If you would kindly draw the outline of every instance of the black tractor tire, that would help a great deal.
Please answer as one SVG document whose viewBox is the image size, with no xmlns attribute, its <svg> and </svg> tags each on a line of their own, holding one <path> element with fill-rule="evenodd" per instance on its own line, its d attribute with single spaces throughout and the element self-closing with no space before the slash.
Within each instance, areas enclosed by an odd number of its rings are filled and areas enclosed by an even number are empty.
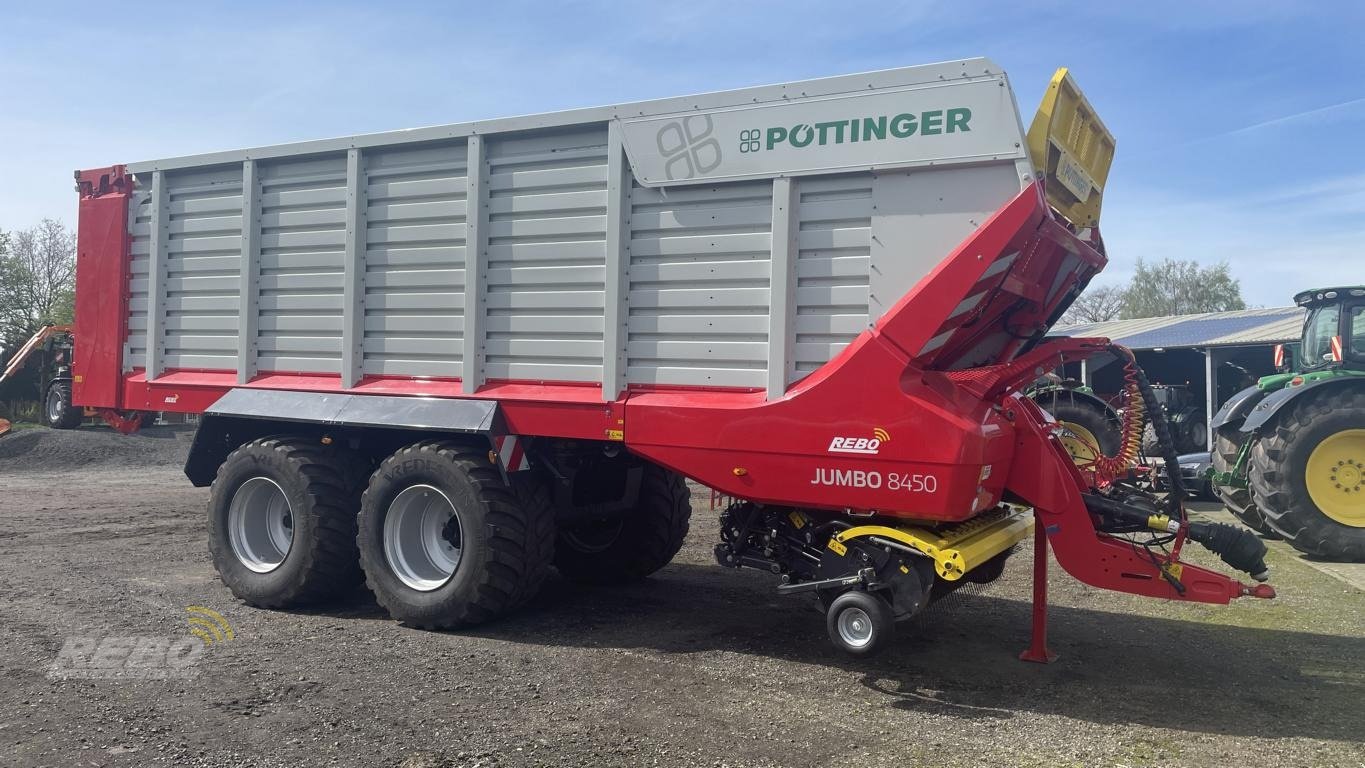
<svg viewBox="0 0 1365 768">
<path fill-rule="evenodd" d="M 212 485 L 208 504 L 209 552 L 222 581 L 237 598 L 257 607 L 286 608 L 319 602 L 350 591 L 361 581 L 355 537 L 359 496 L 359 479 L 350 471 L 356 462 L 348 451 L 320 445 L 309 439 L 289 437 L 266 437 L 238 447 L 223 462 Z M 288 501 L 288 527 L 292 534 L 282 561 L 266 572 L 248 564 L 241 537 L 233 537 L 231 507 L 234 497 L 246 482 L 260 477 L 272 482 Z"/>
<path fill-rule="evenodd" d="M 48 427 L 55 429 L 73 429 L 79 426 L 83 419 L 83 410 L 72 405 L 72 385 L 70 381 L 64 380 L 57 380 L 50 383 L 45 393 L 44 406 L 44 419 Z"/>
<path fill-rule="evenodd" d="M 396 620 L 420 629 L 451 629 L 481 624 L 515 609 L 537 593 L 545 578 L 553 555 L 554 527 L 548 492 L 541 486 L 519 480 L 508 486 L 496 466 L 489 462 L 487 449 L 446 440 L 430 440 L 404 447 L 379 464 L 361 498 L 357 542 L 366 582 L 379 604 Z M 413 587 L 396 572 L 386 549 L 386 521 L 397 495 L 417 484 L 433 487 L 447 498 L 456 511 L 460 535 L 460 557 L 444 581 L 430 590 Z"/>
<path fill-rule="evenodd" d="M 1289 405 L 1263 433 L 1252 449 L 1250 475 L 1253 498 L 1269 525 L 1296 549 L 1312 556 L 1332 561 L 1365 562 L 1365 528 L 1346 525 L 1327 516 L 1315 504 L 1307 489 L 1307 468 L 1309 457 L 1323 440 L 1344 430 L 1365 429 L 1365 388 L 1348 386 L 1310 395 L 1302 395 Z M 1361 503 L 1365 505 L 1365 484 L 1360 484 Z"/>
<path fill-rule="evenodd" d="M 894 637 L 895 625 L 891 606 L 885 599 L 875 594 L 860 590 L 851 590 L 836 597 L 831 603 L 826 615 L 827 632 L 834 645 L 848 654 L 859 657 L 873 656 L 888 646 Z"/>
<path fill-rule="evenodd" d="M 1142 454 L 1150 460 L 1158 462 L 1161 460 L 1162 452 L 1154 424 L 1150 420 L 1154 418 L 1165 418 L 1164 414 L 1153 415 L 1149 413 L 1147 416 L 1147 422 L 1144 427 L 1142 442 Z M 1175 449 L 1179 454 L 1179 447 Z"/>
<path fill-rule="evenodd" d="M 1178 446 L 1178 454 L 1205 452 L 1208 448 L 1208 436 L 1207 423 L 1204 417 L 1196 416 L 1189 421 L 1181 425 L 1180 434 L 1184 435 L 1184 446 Z"/>
<path fill-rule="evenodd" d="M 1249 487 L 1223 487 L 1214 484 L 1214 493 L 1232 515 L 1249 528 L 1268 538 L 1279 538 L 1256 506 Z M 1235 466 L 1243 444 L 1250 434 L 1239 431 L 1240 423 L 1221 426 L 1215 433 L 1215 443 L 1211 458 L 1214 471 L 1221 473 L 1230 473 Z"/>
<path fill-rule="evenodd" d="M 1088 400 L 1068 397 L 1065 393 L 1058 393 L 1055 398 L 1047 393 L 1037 399 L 1038 404 L 1046 410 L 1059 422 L 1075 424 L 1088 430 L 1096 439 L 1101 452 L 1106 456 L 1115 456 L 1119 451 L 1122 436 L 1120 427 L 1110 418 L 1108 413 Z"/>
<path fill-rule="evenodd" d="M 658 465 L 647 464 L 641 481 L 638 501 L 635 507 L 613 518 L 561 527 L 555 545 L 555 565 L 565 579 L 579 583 L 602 585 L 626 583 L 643 579 L 667 565 L 681 548 L 688 532 L 691 513 L 690 493 L 682 476 Z"/>
</svg>

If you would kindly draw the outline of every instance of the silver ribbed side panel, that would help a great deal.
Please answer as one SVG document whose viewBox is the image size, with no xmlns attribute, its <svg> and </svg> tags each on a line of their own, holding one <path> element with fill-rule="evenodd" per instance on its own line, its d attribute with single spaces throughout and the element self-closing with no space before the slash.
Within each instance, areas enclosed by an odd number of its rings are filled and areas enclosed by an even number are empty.
<svg viewBox="0 0 1365 768">
<path fill-rule="evenodd" d="M 460 379 L 459 392 L 475 396 L 500 381 L 600 384 L 604 400 L 650 386 L 739 387 L 780 399 L 789 385 L 832 359 L 1034 176 L 1007 81 L 991 61 L 971 60 L 630 104 L 132 163 L 137 185 L 129 210 L 130 297 L 123 370 L 146 369 L 150 378 L 180 369 L 234 371 L 241 385 L 278 373 L 329 374 L 350 388 L 376 376 Z M 917 129 L 877 127 L 875 115 L 918 114 Z M 801 133 L 781 140 L 762 128 L 808 125 Z"/>
<path fill-rule="evenodd" d="M 293 372 L 340 373 L 342 341 L 344 261 L 346 226 L 346 156 L 342 154 L 322 158 L 263 164 L 258 168 L 262 183 L 261 208 L 258 368 L 262 372 Z"/>
<path fill-rule="evenodd" d="M 851 176 L 801 179 L 799 186 L 799 252 L 796 261 L 796 306 L 793 380 L 803 377 L 833 357 L 869 325 L 868 300 L 871 218 L 873 214 L 871 173 Z"/>
<path fill-rule="evenodd" d="M 763 388 L 767 386 L 767 347 L 773 182 L 763 181 L 669 189 L 650 189 L 636 185 L 631 192 L 628 343 L 627 379 L 629 383 L 726 386 Z"/>
<path fill-rule="evenodd" d="M 151 194 L 150 174 L 145 174 L 129 204 L 130 259 L 128 336 L 125 343 L 123 359 L 123 371 L 146 368 L 146 341 L 149 295 L 150 246 Z"/>
<path fill-rule="evenodd" d="M 164 273 L 166 288 L 162 369 L 190 368 L 195 369 L 235 370 L 237 362 L 241 251 L 242 171 L 240 165 L 225 168 L 167 174 L 168 235 Z"/>
<path fill-rule="evenodd" d="M 507 379 L 600 382 L 602 374 L 607 177 L 607 128 L 603 125 L 586 130 L 486 139 L 488 199 L 484 368 L 484 380 Z"/>
<path fill-rule="evenodd" d="M 466 193 L 466 148 L 463 144 L 367 152 L 366 156 L 368 177 L 368 228 L 366 261 L 363 374 L 369 375 L 407 375 L 457 377 L 462 375 L 464 317 Z"/>
</svg>

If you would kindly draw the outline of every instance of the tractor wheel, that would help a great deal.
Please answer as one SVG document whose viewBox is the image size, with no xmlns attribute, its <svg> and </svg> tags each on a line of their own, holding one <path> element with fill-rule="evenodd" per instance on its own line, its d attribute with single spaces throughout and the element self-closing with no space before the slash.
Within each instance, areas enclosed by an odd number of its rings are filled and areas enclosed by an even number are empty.
<svg viewBox="0 0 1365 768">
<path fill-rule="evenodd" d="M 1307 554 L 1337 561 L 1365 561 L 1365 387 L 1343 388 L 1295 401 L 1252 448 L 1250 477 L 1255 504 L 1263 513 L 1269 525 L 1295 548 Z"/>
<path fill-rule="evenodd" d="M 1246 526 L 1268 538 L 1279 538 L 1256 506 L 1249 487 L 1215 486 L 1214 492 L 1231 514 Z M 1216 431 L 1214 450 L 1211 457 L 1214 470 L 1220 473 L 1230 473 L 1235 466 L 1243 444 L 1249 435 L 1240 431 L 1237 425 L 1225 425 Z"/>
<path fill-rule="evenodd" d="M 1062 397 L 1053 401 L 1045 396 L 1038 404 L 1046 410 L 1067 430 L 1060 438 L 1062 444 L 1077 464 L 1088 464 L 1096 459 L 1094 447 L 1098 447 L 1105 456 L 1113 456 L 1118 453 L 1121 439 L 1121 431 L 1105 411 L 1087 401 Z"/>
<path fill-rule="evenodd" d="M 274 437 L 256 440 L 234 450 L 220 467 L 211 489 L 208 507 L 210 555 L 221 579 L 236 597 L 259 607 L 283 608 L 313 603 L 350 589 L 359 583 L 355 520 L 359 491 L 356 479 L 347 472 L 354 462 L 348 453 L 300 438 Z"/>
<path fill-rule="evenodd" d="M 1196 416 L 1186 423 L 1180 431 L 1185 437 L 1184 445 L 1178 448 L 1178 454 L 1202 452 L 1208 449 L 1208 439 L 1207 422 L 1203 416 Z"/>
<path fill-rule="evenodd" d="M 77 408 L 72 405 L 72 387 L 70 382 L 65 380 L 57 380 L 50 384 L 46 392 L 44 404 L 44 414 L 47 425 L 54 429 L 73 429 L 80 425 L 83 418 L 83 409 Z"/>
<path fill-rule="evenodd" d="M 667 565 L 678 552 L 688 532 L 691 512 L 689 491 L 682 476 L 657 465 L 650 464 L 645 467 L 639 490 L 639 500 L 635 507 L 618 516 L 561 527 L 555 545 L 555 565 L 564 577 L 571 581 L 593 584 L 613 584 L 639 580 Z"/>
<path fill-rule="evenodd" d="M 859 590 L 851 590 L 840 595 L 832 601 L 826 614 L 827 630 L 830 638 L 837 647 L 851 655 L 864 657 L 876 654 L 892 640 L 895 628 L 891 606 L 886 600 L 875 594 Z"/>
<path fill-rule="evenodd" d="M 380 464 L 363 495 L 358 520 L 359 557 L 370 589 L 393 618 L 420 629 L 447 629 L 478 624 L 508 612 L 532 597 L 543 583 L 550 564 L 554 530 L 547 494 L 517 483 L 509 487 L 483 450 L 449 441 L 421 442 L 401 449 Z"/>
<path fill-rule="evenodd" d="M 1144 427 L 1142 442 L 1142 454 L 1151 460 L 1158 461 L 1162 458 L 1162 453 L 1158 437 L 1154 425 L 1151 421 L 1152 418 L 1165 418 L 1164 415 L 1153 416 L 1152 414 L 1147 414 L 1147 422 Z"/>
</svg>

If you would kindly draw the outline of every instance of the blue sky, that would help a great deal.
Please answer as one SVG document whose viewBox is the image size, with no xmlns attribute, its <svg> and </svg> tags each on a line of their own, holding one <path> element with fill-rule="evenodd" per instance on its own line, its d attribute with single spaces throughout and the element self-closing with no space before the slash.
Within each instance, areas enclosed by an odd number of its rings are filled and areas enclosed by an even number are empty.
<svg viewBox="0 0 1365 768">
<path fill-rule="evenodd" d="M 1229 261 L 1251 305 L 1283 305 L 1294 290 L 1325 284 L 1365 282 L 1365 45 L 1365 4 L 1228 2 L 960 2 L 414 3 L 260 3 L 243 0 L 230 3 L 0 3 L 0 89 L 0 156 L 9 181 L 0 190 L 0 230 L 25 227 L 46 216 L 75 224 L 71 170 L 190 153 L 609 103 L 988 55 L 1008 71 L 1027 122 L 1054 68 L 1068 65 L 1119 141 L 1107 192 L 1102 226 L 1112 259 L 1101 282 L 1123 282 L 1137 257 Z"/>
</svg>

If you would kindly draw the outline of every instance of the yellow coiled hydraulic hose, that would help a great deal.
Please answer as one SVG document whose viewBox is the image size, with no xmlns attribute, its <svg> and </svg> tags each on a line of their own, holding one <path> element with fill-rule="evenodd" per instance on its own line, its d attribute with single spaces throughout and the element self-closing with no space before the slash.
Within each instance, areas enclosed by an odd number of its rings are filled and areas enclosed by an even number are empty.
<svg viewBox="0 0 1365 768">
<path fill-rule="evenodd" d="M 1137 461 L 1141 451 L 1146 412 L 1146 407 L 1139 385 L 1137 364 L 1132 352 L 1125 347 L 1114 345 L 1110 349 L 1124 361 L 1124 382 L 1125 408 L 1122 416 L 1120 446 L 1117 454 L 1113 456 L 1098 455 L 1092 467 L 1098 482 L 1109 483 L 1125 474 Z"/>
</svg>

